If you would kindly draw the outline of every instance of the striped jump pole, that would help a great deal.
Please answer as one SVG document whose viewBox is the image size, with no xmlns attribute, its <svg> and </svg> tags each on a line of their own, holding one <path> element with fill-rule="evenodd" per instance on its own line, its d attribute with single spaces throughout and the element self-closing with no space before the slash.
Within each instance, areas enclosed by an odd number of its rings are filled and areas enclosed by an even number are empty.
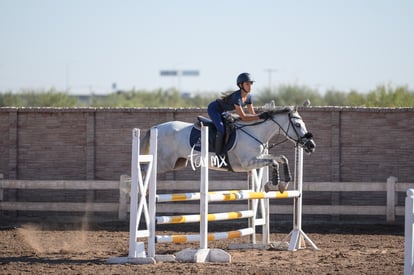
<svg viewBox="0 0 414 275">
<path fill-rule="evenodd" d="M 232 231 L 224 232 L 208 233 L 207 236 L 207 240 L 210 241 L 214 241 L 218 240 L 238 238 L 244 236 L 250 235 L 254 233 L 254 232 L 253 228 L 243 228 L 245 229 L 241 229 Z M 197 242 L 201 242 L 201 234 L 199 235 L 159 235 L 155 238 L 157 238 L 157 243 L 178 243 Z"/>
<path fill-rule="evenodd" d="M 286 191 L 282 193 L 278 191 L 262 192 L 256 192 L 248 190 L 234 190 L 230 191 L 207 192 L 207 198 L 209 202 L 220 201 L 248 200 L 257 199 L 261 199 L 270 198 L 275 199 L 296 198 L 300 196 L 300 192 L 298 190 L 294 190 Z M 201 193 L 178 193 L 176 194 L 167 194 L 157 195 L 157 202 L 167 202 L 182 201 L 186 201 L 201 200 Z"/>
<path fill-rule="evenodd" d="M 156 224 L 170 224 L 191 223 L 200 222 L 201 215 L 180 215 L 176 216 L 156 216 Z M 253 217 L 255 213 L 251 210 L 246 210 L 244 211 L 228 212 L 209 214 L 207 216 L 208 221 L 212 221 L 229 220 L 239 219 Z"/>
</svg>

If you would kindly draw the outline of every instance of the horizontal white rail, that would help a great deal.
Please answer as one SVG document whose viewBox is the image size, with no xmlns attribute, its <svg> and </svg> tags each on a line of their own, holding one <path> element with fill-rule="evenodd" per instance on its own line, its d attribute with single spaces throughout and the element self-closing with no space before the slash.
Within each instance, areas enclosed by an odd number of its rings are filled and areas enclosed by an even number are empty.
<svg viewBox="0 0 414 275">
<path fill-rule="evenodd" d="M 56 212 L 60 211 L 65 212 L 117 212 L 119 207 L 119 203 L 86 203 L 56 202 L 0 202 L 0 210 L 17 211 L 49 211 Z"/>
<path fill-rule="evenodd" d="M 64 180 L 48 181 L 42 181 L 38 180 L 34 181 L 28 180 L 0 180 L 0 189 L 36 189 L 65 190 L 104 190 L 119 189 L 120 185 L 120 181 L 68 181 Z"/>
</svg>

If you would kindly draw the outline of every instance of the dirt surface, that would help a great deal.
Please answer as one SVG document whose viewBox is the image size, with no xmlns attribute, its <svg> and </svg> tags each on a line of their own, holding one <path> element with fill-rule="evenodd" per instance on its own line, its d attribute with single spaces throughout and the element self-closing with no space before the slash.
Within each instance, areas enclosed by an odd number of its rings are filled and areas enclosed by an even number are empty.
<svg viewBox="0 0 414 275">
<path fill-rule="evenodd" d="M 303 230 L 321 250 L 315 251 L 308 248 L 293 252 L 289 251 L 244 249 L 240 250 L 228 250 L 228 244 L 248 242 L 248 237 L 230 240 L 209 242 L 209 247 L 223 249 L 231 255 L 231 263 L 203 263 L 159 262 L 155 264 L 140 265 L 134 264 L 108 264 L 107 260 L 113 257 L 119 257 L 128 255 L 128 240 L 129 236 L 127 223 L 106 223 L 94 225 L 50 224 L 26 224 L 12 225 L 8 224 L 0 226 L 0 274 L 7 274 L 182 274 L 346 274 L 403 274 L 404 232 L 404 225 L 326 225 L 322 224 L 303 227 Z M 163 255 L 174 254 L 186 248 L 198 248 L 198 242 L 189 244 L 157 244 L 155 253 Z M 292 229 L 287 225 L 272 229 L 271 241 L 281 241 Z M 160 234 L 175 233 L 167 229 Z"/>
</svg>

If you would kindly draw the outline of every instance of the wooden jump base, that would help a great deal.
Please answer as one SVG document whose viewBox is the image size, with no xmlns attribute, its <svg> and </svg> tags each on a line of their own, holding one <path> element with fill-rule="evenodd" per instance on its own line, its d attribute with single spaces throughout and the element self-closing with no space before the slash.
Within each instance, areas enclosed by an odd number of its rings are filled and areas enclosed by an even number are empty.
<svg viewBox="0 0 414 275">
<path fill-rule="evenodd" d="M 140 133 L 139 129 L 133 129 L 133 136 L 131 174 L 132 178 L 131 189 L 129 258 L 113 258 L 107 261 L 113 263 L 154 263 L 158 261 L 172 261 L 176 260 L 190 262 L 231 262 L 231 256 L 225 251 L 218 249 L 208 249 L 208 241 L 237 238 L 250 235 L 250 243 L 246 245 L 240 244 L 237 248 L 263 248 L 271 246 L 275 248 L 291 237 L 288 249 L 292 251 L 299 249 L 307 242 L 315 250 L 319 249 L 301 229 L 302 203 L 302 168 L 303 152 L 302 148 L 296 147 L 295 176 L 295 186 L 298 190 L 289 190 L 282 193 L 278 191 L 262 192 L 264 184 L 268 181 L 268 169 L 263 168 L 249 172 L 252 190 L 237 190 L 208 192 L 208 127 L 202 127 L 201 147 L 201 169 L 200 192 L 172 194 L 156 194 L 157 129 L 151 129 L 151 139 L 150 143 L 151 155 L 139 155 L 139 147 Z M 293 229 L 283 241 L 275 245 L 270 243 L 269 216 L 269 199 L 284 199 L 293 197 L 294 201 Z M 200 215 L 156 216 L 156 203 L 200 200 Z M 177 224 L 191 222 L 200 222 L 200 234 L 194 235 L 155 235 L 155 224 Z M 209 233 L 207 229 L 208 221 L 227 220 L 249 218 L 249 228 L 242 229 L 226 232 Z M 236 200 L 248 200 L 250 209 L 243 211 L 208 214 L 208 202 L 217 201 L 233 201 Z M 155 243 L 186 243 L 188 242 L 200 242 L 200 249 L 186 249 L 178 253 L 176 257 L 172 255 L 155 255 Z M 256 245 L 256 226 L 263 226 L 262 245 Z M 143 179 L 139 163 L 147 163 L 148 167 L 145 180 Z M 138 242 L 137 238 L 148 238 L 148 256 L 145 250 L 144 242 Z M 139 230 L 139 223 L 141 217 L 145 217 L 146 229 Z M 259 200 L 262 218 L 256 218 Z M 148 199 L 144 196 L 148 193 Z"/>
</svg>

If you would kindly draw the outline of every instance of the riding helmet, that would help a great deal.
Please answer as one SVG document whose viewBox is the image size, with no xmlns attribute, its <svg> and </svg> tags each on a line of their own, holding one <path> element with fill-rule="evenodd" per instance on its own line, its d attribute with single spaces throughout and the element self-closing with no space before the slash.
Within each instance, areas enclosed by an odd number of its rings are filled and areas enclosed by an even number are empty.
<svg viewBox="0 0 414 275">
<path fill-rule="evenodd" d="M 246 73 L 241 73 L 237 78 L 237 86 L 239 86 L 239 84 L 246 82 L 254 82 L 254 80 L 252 76 L 248 73 L 244 72 Z"/>
</svg>

